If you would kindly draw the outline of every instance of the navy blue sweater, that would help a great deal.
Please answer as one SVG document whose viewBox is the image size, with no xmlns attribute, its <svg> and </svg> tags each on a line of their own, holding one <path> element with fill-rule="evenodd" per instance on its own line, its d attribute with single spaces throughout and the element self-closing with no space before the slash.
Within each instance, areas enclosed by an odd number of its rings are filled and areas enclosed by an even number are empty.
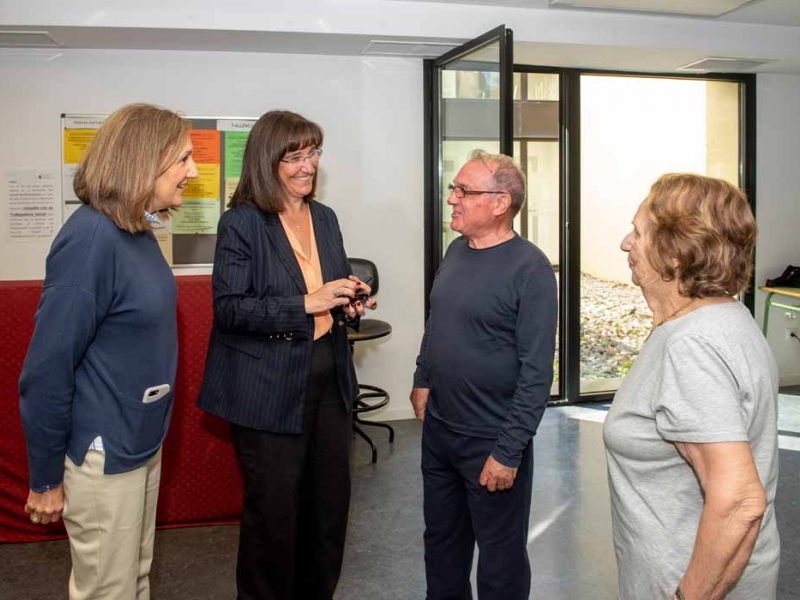
<svg viewBox="0 0 800 600">
<path fill-rule="evenodd" d="M 544 254 L 530 242 L 517 236 L 506 242 L 486 249 L 472 249 L 463 236 L 451 244 L 435 279 L 431 294 L 431 310 L 417 363 L 413 386 L 431 390 L 426 414 L 442 421 L 453 430 L 461 434 L 497 440 L 491 455 L 504 466 L 518 467 L 523 452 L 536 431 L 550 396 L 558 306 L 556 282 L 552 267 Z"/>
<path fill-rule="evenodd" d="M 126 472 L 142 466 L 157 452 L 165 437 L 172 409 L 172 392 L 151 404 L 141 402 L 146 388 L 164 384 L 174 385 L 177 362 L 176 287 L 173 275 L 162 255 L 152 232 L 132 234 L 117 228 L 111 220 L 88 206 L 81 206 L 61 229 L 51 248 L 46 265 L 46 275 L 33 334 L 20 379 L 20 412 L 26 439 L 32 490 L 39 492 L 62 482 L 66 454 L 80 466 L 94 437 L 102 436 L 106 457 L 104 471 L 108 474 Z"/>
</svg>

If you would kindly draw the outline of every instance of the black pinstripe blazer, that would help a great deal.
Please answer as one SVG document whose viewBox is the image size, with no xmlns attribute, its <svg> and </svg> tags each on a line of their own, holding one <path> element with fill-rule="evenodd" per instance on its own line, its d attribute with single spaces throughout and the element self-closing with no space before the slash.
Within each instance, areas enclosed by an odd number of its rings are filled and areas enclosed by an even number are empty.
<svg viewBox="0 0 800 600">
<path fill-rule="evenodd" d="M 277 433 L 301 433 L 309 375 L 314 326 L 313 316 L 305 313 L 303 295 L 308 293 L 302 273 L 278 215 L 264 213 L 253 206 L 241 205 L 227 211 L 219 221 L 212 280 L 214 316 L 203 380 L 197 404 L 202 409 L 238 425 Z M 309 204 L 324 282 L 347 277 L 350 271 L 337 219 L 333 210 L 313 200 Z M 332 335 L 339 386 L 346 405 L 350 409 L 357 390 L 356 378 L 346 334 L 345 317 L 340 308 L 332 311 L 334 320 Z"/>
</svg>

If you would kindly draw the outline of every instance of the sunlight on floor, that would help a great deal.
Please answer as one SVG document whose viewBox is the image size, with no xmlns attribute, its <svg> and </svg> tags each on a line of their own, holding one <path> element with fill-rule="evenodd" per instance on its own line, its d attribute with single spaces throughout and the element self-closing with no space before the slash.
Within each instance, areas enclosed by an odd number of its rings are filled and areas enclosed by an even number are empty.
<svg viewBox="0 0 800 600">
<path fill-rule="evenodd" d="M 778 440 L 780 449 L 795 451 L 800 451 L 800 397 L 783 394 L 779 394 L 779 408 L 778 425 L 779 433 Z M 595 405 L 591 408 L 578 405 L 550 408 L 551 411 L 558 411 L 568 418 L 599 423 L 604 422 L 607 411 L 609 405 Z"/>
</svg>

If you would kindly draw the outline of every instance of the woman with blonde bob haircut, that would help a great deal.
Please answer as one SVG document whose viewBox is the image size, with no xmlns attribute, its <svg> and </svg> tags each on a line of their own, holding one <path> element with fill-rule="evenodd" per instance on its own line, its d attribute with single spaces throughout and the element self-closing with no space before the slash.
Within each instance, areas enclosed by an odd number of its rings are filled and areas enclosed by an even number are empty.
<svg viewBox="0 0 800 600">
<path fill-rule="evenodd" d="M 146 104 L 131 104 L 116 111 L 104 123 L 92 142 L 77 171 L 73 189 L 80 200 L 113 221 L 121 229 L 135 234 L 151 228 L 146 219 L 146 211 L 163 212 L 166 217 L 167 210 L 180 206 L 183 188 L 179 183 L 172 189 L 157 190 L 161 176 L 172 166 L 186 164 L 191 155 L 191 139 L 189 133 L 189 122 L 173 112 Z M 162 181 L 161 186 L 172 182 Z"/>
<path fill-rule="evenodd" d="M 158 214 L 179 206 L 187 180 L 197 177 L 187 121 L 170 111 L 142 103 L 119 108 L 99 129 L 76 173 L 74 190 L 84 204 L 67 220 L 51 246 L 34 332 L 20 378 L 20 410 L 27 446 L 31 489 L 25 507 L 32 523 L 44 525 L 64 518 L 73 557 L 68 596 L 72 600 L 96 598 L 149 598 L 149 580 L 161 462 L 161 448 L 170 419 L 177 360 L 176 285 L 151 229 L 161 227 Z"/>
<path fill-rule="evenodd" d="M 633 283 L 639 286 L 653 314 L 653 330 L 615 397 L 604 426 L 615 547 L 619 572 L 620 600 L 675 597 L 680 600 L 749 599 L 775 599 L 780 550 L 774 507 L 778 470 L 777 421 L 778 376 L 775 358 L 750 313 L 734 296 L 744 291 L 750 282 L 757 227 L 745 195 L 726 181 L 690 174 L 669 174 L 657 179 L 633 219 L 633 230 L 624 237 L 620 248 L 627 253 Z"/>
</svg>

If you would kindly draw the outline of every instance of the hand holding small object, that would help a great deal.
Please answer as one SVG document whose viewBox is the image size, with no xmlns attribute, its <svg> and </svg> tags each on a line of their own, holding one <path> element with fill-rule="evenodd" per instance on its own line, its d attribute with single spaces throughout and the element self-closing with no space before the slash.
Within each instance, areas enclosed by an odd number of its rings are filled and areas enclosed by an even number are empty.
<svg viewBox="0 0 800 600">
<path fill-rule="evenodd" d="M 370 299 L 371 288 L 366 282 L 362 281 L 352 274 L 348 278 L 355 283 L 354 294 L 350 300 L 349 305 L 344 307 L 345 314 L 349 320 L 353 320 L 360 316 L 362 318 L 365 314 L 365 309 L 374 310 L 377 306 L 377 302 Z"/>
</svg>

